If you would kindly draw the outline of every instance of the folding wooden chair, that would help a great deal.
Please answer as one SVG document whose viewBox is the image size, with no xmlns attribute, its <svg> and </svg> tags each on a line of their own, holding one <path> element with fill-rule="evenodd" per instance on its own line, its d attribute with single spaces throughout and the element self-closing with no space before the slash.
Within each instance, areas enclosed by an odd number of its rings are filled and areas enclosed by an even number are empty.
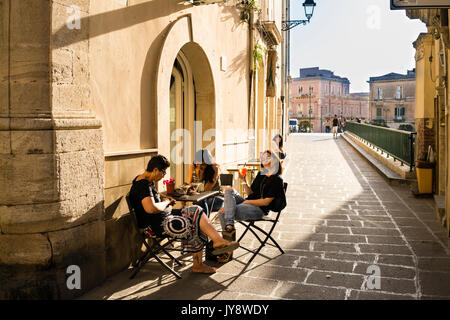
<svg viewBox="0 0 450 320">
<path fill-rule="evenodd" d="M 132 206 L 129 198 L 129 194 L 127 194 L 126 197 L 127 204 L 134 224 L 137 231 L 141 238 L 144 245 L 145 245 L 146 249 L 143 255 L 137 261 L 132 263 L 133 268 L 133 272 L 129 279 L 133 279 L 140 270 L 151 258 L 155 258 L 161 265 L 173 274 L 176 278 L 181 279 L 181 275 L 174 270 L 174 262 L 180 266 L 183 264 L 168 252 L 168 250 L 175 251 L 182 251 L 182 249 L 172 248 L 168 249 L 167 246 L 172 246 L 174 242 L 181 241 L 178 239 L 167 237 L 161 237 L 151 236 L 138 226 L 135 210 Z M 172 261 L 172 268 L 167 264 L 157 255 L 162 252 L 165 253 Z M 163 244 L 162 243 L 165 239 L 167 242 Z M 148 240 L 150 244 L 147 242 Z"/>
<path fill-rule="evenodd" d="M 252 250 L 244 247 L 241 244 L 241 248 L 253 253 L 253 254 L 248 263 L 250 263 L 259 253 L 262 248 L 267 244 L 271 245 L 278 248 L 283 255 L 284 251 L 271 235 L 277 224 L 282 210 L 281 210 L 276 214 L 275 218 L 271 218 L 268 216 L 263 216 L 260 220 L 240 221 L 236 221 L 246 227 L 243 233 L 238 240 L 239 243 L 249 230 L 258 240 L 260 242 L 260 246 L 256 250 Z M 267 232 L 256 224 L 257 222 L 272 223 L 270 230 Z M 288 183 L 284 183 L 284 192 L 286 193 Z M 262 233 L 262 237 L 259 236 L 255 230 L 256 230 Z M 269 238 L 274 244 L 267 242 Z"/>
</svg>

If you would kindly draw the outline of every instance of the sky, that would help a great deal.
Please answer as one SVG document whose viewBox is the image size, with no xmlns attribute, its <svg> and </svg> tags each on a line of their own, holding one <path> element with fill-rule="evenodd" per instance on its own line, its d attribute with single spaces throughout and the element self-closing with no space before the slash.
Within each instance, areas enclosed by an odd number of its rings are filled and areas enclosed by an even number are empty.
<svg viewBox="0 0 450 320">
<path fill-rule="evenodd" d="M 390 10 L 390 0 L 315 0 L 316 6 L 310 23 L 305 26 L 301 25 L 291 29 L 291 50 L 290 75 L 294 78 L 299 76 L 299 68 L 317 67 L 333 71 L 335 75 L 348 78 L 350 82 L 350 92 L 369 92 L 368 77 L 379 76 L 392 72 L 403 74 L 415 67 L 414 50 L 413 43 L 421 32 L 426 32 L 426 25 L 417 19 L 412 20 L 407 17 L 405 10 Z M 303 0 L 291 0 L 291 20 L 305 20 Z"/>
</svg>

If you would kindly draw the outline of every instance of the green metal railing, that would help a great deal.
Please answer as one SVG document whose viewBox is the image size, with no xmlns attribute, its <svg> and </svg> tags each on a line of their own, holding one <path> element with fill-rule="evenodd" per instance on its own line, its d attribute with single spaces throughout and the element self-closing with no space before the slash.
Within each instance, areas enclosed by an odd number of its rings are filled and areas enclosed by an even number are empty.
<svg viewBox="0 0 450 320">
<path fill-rule="evenodd" d="M 401 164 L 405 163 L 410 166 L 410 172 L 414 166 L 414 142 L 415 132 L 410 132 L 377 126 L 352 122 L 346 122 L 346 131 L 350 132 L 364 140 L 375 148 L 379 149 L 382 153 L 384 152 L 401 162 Z"/>
</svg>

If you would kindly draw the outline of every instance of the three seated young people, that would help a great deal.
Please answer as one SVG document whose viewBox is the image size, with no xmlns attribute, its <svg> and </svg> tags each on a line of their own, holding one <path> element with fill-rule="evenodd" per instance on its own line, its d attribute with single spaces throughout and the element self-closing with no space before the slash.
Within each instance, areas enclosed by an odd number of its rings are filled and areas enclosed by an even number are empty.
<svg viewBox="0 0 450 320">
<path fill-rule="evenodd" d="M 208 236 L 212 240 L 214 249 L 213 254 L 217 255 L 233 251 L 239 247 L 239 243 L 235 241 L 227 241 L 220 235 L 211 223 L 201 207 L 195 205 L 186 207 L 182 209 L 171 209 L 175 202 L 173 198 L 160 194 L 156 188 L 155 183 L 162 179 L 166 173 L 167 169 L 170 165 L 169 161 L 163 155 L 157 155 L 152 157 L 149 161 L 145 172 L 139 175 L 133 180 L 129 195 L 131 204 L 135 211 L 139 228 L 150 228 L 149 232 L 157 236 L 168 236 L 181 239 L 183 244 L 184 251 L 193 253 L 193 262 L 192 271 L 200 273 L 212 273 L 216 272 L 216 268 L 211 267 L 203 263 L 203 249 L 208 240 Z"/>
</svg>

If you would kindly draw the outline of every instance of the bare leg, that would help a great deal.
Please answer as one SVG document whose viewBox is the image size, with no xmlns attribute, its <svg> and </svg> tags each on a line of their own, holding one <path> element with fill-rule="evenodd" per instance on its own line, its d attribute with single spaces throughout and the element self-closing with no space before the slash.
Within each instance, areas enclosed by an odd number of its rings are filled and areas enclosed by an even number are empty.
<svg viewBox="0 0 450 320">
<path fill-rule="evenodd" d="M 192 270 L 193 272 L 202 273 L 206 273 L 208 274 L 215 273 L 217 268 L 211 267 L 203 263 L 203 250 L 202 250 L 199 252 L 193 253 L 193 263 Z"/>
<path fill-rule="evenodd" d="M 224 245 L 228 243 L 229 241 L 223 239 L 221 235 L 220 235 L 207 217 L 206 215 L 202 214 L 200 221 L 200 228 L 213 242 L 213 247 L 216 248 Z"/>
</svg>

